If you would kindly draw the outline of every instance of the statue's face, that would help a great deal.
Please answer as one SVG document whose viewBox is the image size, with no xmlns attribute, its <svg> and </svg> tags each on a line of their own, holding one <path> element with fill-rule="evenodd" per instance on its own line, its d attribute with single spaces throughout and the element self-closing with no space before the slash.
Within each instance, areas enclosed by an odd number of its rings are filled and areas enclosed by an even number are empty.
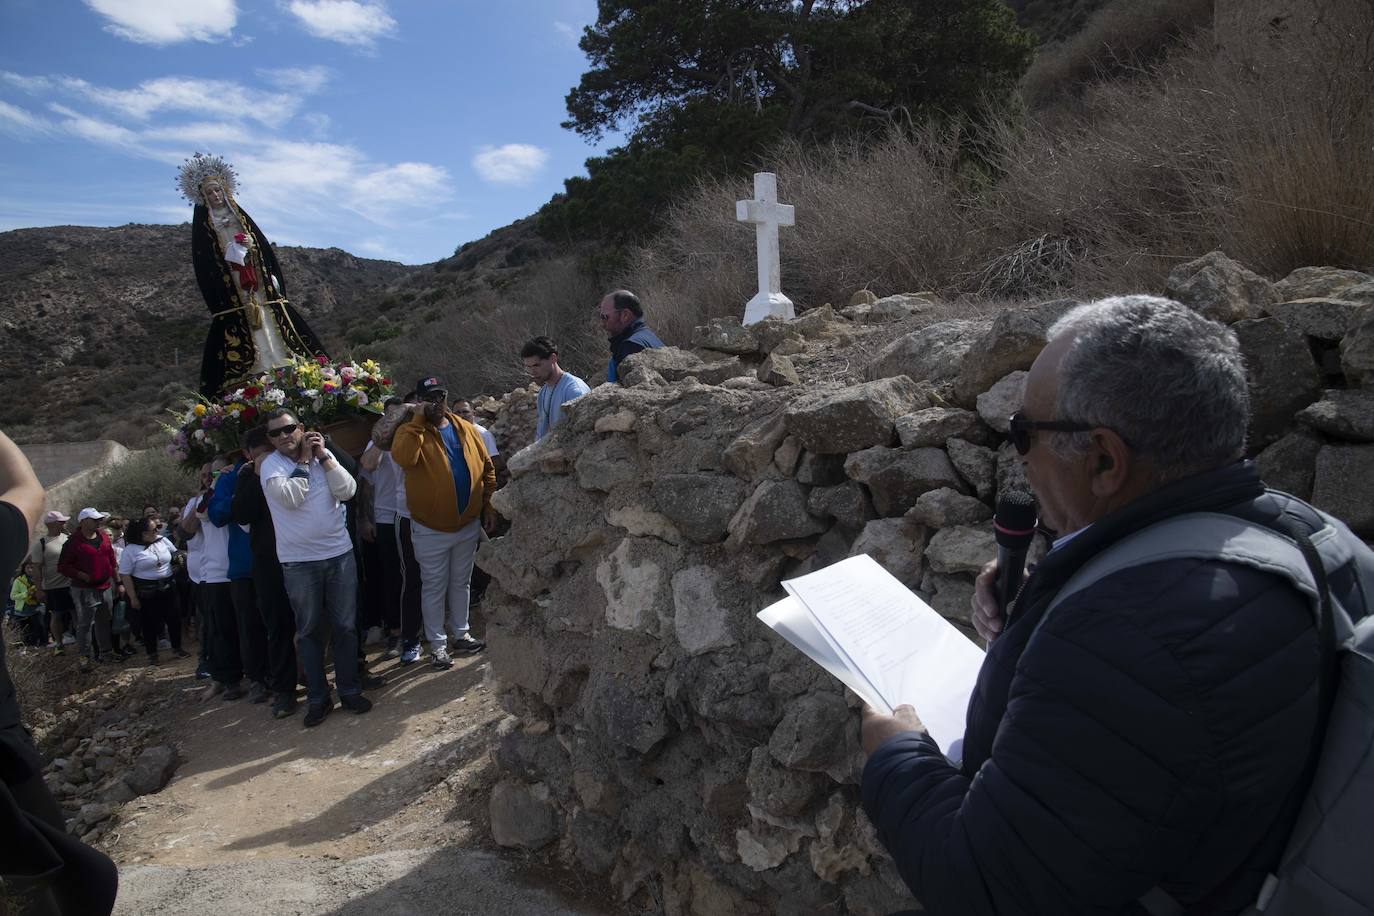
<svg viewBox="0 0 1374 916">
<path fill-rule="evenodd" d="M 223 207 L 226 201 L 226 196 L 222 186 L 216 182 L 209 182 L 204 187 L 204 194 L 208 204 L 213 207 Z"/>
</svg>

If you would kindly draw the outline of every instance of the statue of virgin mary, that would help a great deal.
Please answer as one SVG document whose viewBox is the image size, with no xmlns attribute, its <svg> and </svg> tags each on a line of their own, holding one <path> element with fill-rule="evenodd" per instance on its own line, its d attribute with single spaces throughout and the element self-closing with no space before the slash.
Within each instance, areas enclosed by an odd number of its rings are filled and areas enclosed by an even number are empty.
<svg viewBox="0 0 1374 916">
<path fill-rule="evenodd" d="M 296 310 L 287 302 L 282 273 L 274 251 L 252 218 L 235 203 L 236 176 L 231 166 L 219 156 L 196 154 L 180 169 L 179 185 L 184 197 L 194 205 L 192 221 L 192 258 L 197 281 L 212 318 L 202 360 L 200 392 L 211 399 L 256 374 L 290 363 L 296 356 L 326 355 L 323 347 Z"/>
</svg>

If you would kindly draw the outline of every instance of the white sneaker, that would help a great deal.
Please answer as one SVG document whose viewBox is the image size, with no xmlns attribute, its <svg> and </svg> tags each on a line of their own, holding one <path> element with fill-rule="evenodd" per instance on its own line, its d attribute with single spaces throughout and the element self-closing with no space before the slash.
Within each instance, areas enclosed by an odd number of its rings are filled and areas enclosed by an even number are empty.
<svg viewBox="0 0 1374 916">
<path fill-rule="evenodd" d="M 384 635 L 381 627 L 375 626 L 367 629 L 364 642 L 364 645 L 373 645 L 380 644 L 384 639 Z"/>
<path fill-rule="evenodd" d="M 170 649 L 171 645 L 168 639 L 164 638 L 158 640 L 158 648 L 163 650 Z"/>
<path fill-rule="evenodd" d="M 448 669 L 452 667 L 453 662 L 446 650 L 436 650 L 431 657 L 431 666 L 437 669 Z"/>
<path fill-rule="evenodd" d="M 64 633 L 62 640 L 62 646 L 74 645 L 76 641 L 75 637 L 69 633 Z"/>
</svg>

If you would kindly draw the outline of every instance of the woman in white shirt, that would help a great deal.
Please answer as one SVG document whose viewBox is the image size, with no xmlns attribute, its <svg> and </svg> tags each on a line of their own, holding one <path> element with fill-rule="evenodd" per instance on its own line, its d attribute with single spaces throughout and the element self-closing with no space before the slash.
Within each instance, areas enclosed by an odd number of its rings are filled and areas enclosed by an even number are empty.
<svg viewBox="0 0 1374 916">
<path fill-rule="evenodd" d="M 174 653 L 180 659 L 188 655 L 181 647 L 180 604 L 174 582 L 172 560 L 177 548 L 166 538 L 158 534 L 157 520 L 153 518 L 137 518 L 130 521 L 125 536 L 126 546 L 119 558 L 118 570 L 124 583 L 130 606 L 140 612 L 144 643 L 150 665 L 156 665 L 159 634 L 164 624 Z"/>
</svg>

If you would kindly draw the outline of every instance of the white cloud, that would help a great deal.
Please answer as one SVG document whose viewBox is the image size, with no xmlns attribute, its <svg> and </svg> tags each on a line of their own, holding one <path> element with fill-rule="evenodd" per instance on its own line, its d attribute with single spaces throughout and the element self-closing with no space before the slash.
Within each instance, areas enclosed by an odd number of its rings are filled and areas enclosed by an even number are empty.
<svg viewBox="0 0 1374 916">
<path fill-rule="evenodd" d="M 109 21 L 105 29 L 116 35 L 138 43 L 162 45 L 190 40 L 215 41 L 229 36 L 237 22 L 237 10 L 235 0 L 105 0 L 85 0 L 88 6 Z"/>
<path fill-rule="evenodd" d="M 554 21 L 553 28 L 561 35 L 575 44 L 579 42 L 581 35 L 581 29 L 567 22 L 561 21 Z"/>
<path fill-rule="evenodd" d="M 122 90 L 92 86 L 80 80 L 63 79 L 65 85 L 104 106 L 141 121 L 161 112 L 187 112 L 204 115 L 233 111 L 267 126 L 278 127 L 295 115 L 303 100 L 301 95 L 283 92 L 265 92 L 249 88 L 235 82 L 181 77 L 163 77 L 142 82 L 134 89 Z"/>
<path fill-rule="evenodd" d="M 332 124 L 332 120 L 329 115 L 319 112 L 310 112 L 301 116 L 300 120 L 308 128 L 315 138 L 323 138 L 328 132 Z"/>
<path fill-rule="evenodd" d="M 136 150 L 142 150 L 139 134 L 123 126 L 88 116 L 61 105 L 53 104 L 49 108 L 61 117 L 60 126 L 70 134 L 95 143 L 120 147 Z"/>
<path fill-rule="evenodd" d="M 356 0 L 290 0 L 287 8 L 301 23 L 308 32 L 316 37 L 354 46 L 371 47 L 377 39 L 394 33 L 397 23 L 388 13 L 384 4 L 377 2 L 360 2 Z"/>
<path fill-rule="evenodd" d="M 533 145 L 515 143 L 497 147 L 483 146 L 472 160 L 472 166 L 483 179 L 492 183 L 521 185 L 529 183 L 543 168 L 549 157 L 548 151 Z"/>
<path fill-rule="evenodd" d="M 22 108 L 0 100 L 0 127 L 6 127 L 24 134 L 47 133 L 50 129 L 51 125 L 45 120 Z"/>
<path fill-rule="evenodd" d="M 319 93 L 327 84 L 331 76 L 330 70 L 322 65 L 306 68 L 260 69 L 256 72 L 261 78 L 283 90 L 302 95 L 313 95 Z"/>
</svg>

